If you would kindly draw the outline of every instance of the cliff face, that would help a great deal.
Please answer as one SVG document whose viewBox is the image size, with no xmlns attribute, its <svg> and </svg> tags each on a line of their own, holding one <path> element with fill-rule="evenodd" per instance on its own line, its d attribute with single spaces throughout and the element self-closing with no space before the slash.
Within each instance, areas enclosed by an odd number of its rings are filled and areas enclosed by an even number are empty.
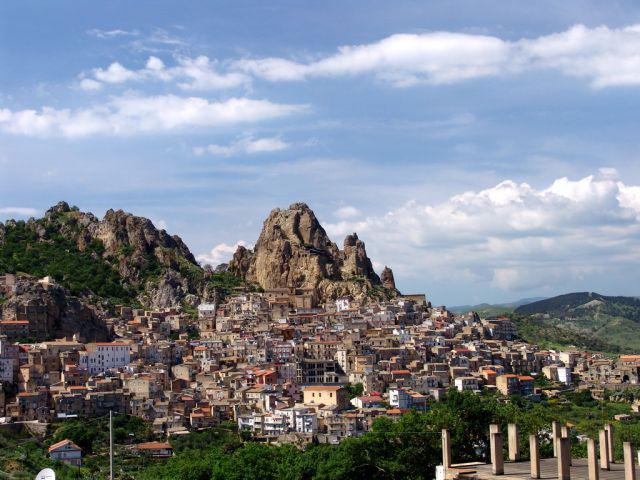
<svg viewBox="0 0 640 480">
<path fill-rule="evenodd" d="M 266 290 L 289 287 L 313 289 L 319 301 L 327 301 L 343 295 L 350 295 L 359 300 L 363 300 L 369 297 L 389 297 L 397 294 L 396 288 L 385 288 L 380 279 L 373 269 L 371 261 L 367 256 L 364 244 L 355 233 L 345 238 L 342 251 L 330 240 L 311 209 L 305 203 L 295 203 L 285 210 L 277 209 L 273 210 L 265 221 L 260 235 L 253 251 L 239 246 L 229 266 L 229 270 L 244 281 L 257 283 Z"/>
<path fill-rule="evenodd" d="M 46 212 L 42 219 L 31 219 L 27 222 L 8 221 L 5 225 L 0 224 L 0 248 L 13 251 L 18 254 L 0 256 L 0 271 L 21 271 L 40 276 L 51 275 L 78 295 L 113 298 L 117 301 L 137 301 L 146 307 L 157 308 L 172 306 L 185 302 L 195 304 L 198 297 L 206 299 L 216 294 L 206 280 L 206 275 L 182 240 L 156 228 L 150 220 L 121 211 L 108 210 L 102 220 L 89 213 L 81 212 L 62 201 Z"/>
<path fill-rule="evenodd" d="M 106 325 L 94 309 L 71 295 L 61 286 L 53 284 L 45 285 L 26 280 L 19 280 L 12 292 L 2 305 L 2 315 L 4 319 L 9 320 L 27 319 L 32 327 L 34 337 L 39 341 L 47 339 L 67 337 L 77 335 L 81 341 L 107 341 L 110 337 L 109 332 Z"/>
</svg>

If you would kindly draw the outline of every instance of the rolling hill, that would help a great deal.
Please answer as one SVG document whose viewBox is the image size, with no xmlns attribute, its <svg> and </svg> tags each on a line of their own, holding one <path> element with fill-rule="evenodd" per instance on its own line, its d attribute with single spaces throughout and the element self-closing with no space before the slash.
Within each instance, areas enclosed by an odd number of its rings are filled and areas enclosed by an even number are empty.
<svg viewBox="0 0 640 480">
<path fill-rule="evenodd" d="M 477 312 L 482 317 L 501 315 L 512 313 L 517 307 L 530 303 L 544 300 L 544 297 L 534 297 L 530 298 L 525 298 L 512 302 L 494 304 L 484 303 L 473 305 L 464 305 L 449 307 L 449 310 L 457 314 L 463 314 L 472 311 Z"/>
<path fill-rule="evenodd" d="M 577 292 L 562 295 L 519 306 L 514 310 L 513 318 L 517 325 L 520 336 L 527 341 L 553 347 L 575 346 L 581 348 L 615 353 L 624 352 L 640 352 L 640 299 L 635 297 L 607 296 L 592 292 Z"/>
</svg>

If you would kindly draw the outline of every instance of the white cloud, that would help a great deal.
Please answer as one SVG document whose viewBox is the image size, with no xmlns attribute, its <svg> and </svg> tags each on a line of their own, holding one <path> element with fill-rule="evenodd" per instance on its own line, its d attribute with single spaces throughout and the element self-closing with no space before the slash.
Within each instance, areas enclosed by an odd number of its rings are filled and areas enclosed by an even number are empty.
<svg viewBox="0 0 640 480">
<path fill-rule="evenodd" d="M 521 290 L 561 285 L 594 275 L 610 275 L 620 268 L 640 268 L 640 186 L 627 185 L 615 178 L 611 170 L 605 170 L 605 174 L 591 175 L 578 180 L 559 178 L 546 188 L 538 189 L 526 184 L 507 180 L 483 191 L 469 191 L 449 198 L 440 203 L 428 204 L 412 201 L 381 216 L 344 220 L 324 226 L 331 235 L 340 236 L 356 230 L 366 241 L 370 256 L 394 267 L 400 277 L 421 278 L 432 275 L 442 278 L 473 278 L 475 283 L 489 285 L 502 290 Z"/>
<path fill-rule="evenodd" d="M 38 214 L 38 210 L 33 208 L 27 207 L 14 207 L 8 206 L 10 207 L 0 207 L 0 214 L 5 215 L 12 215 L 24 217 L 29 217 L 34 216 Z"/>
<path fill-rule="evenodd" d="M 228 157 L 232 156 L 248 154 L 270 153 L 284 150 L 292 146 L 278 137 L 259 138 L 255 139 L 250 136 L 246 136 L 239 139 L 227 146 L 212 144 L 203 147 L 201 146 L 193 148 L 196 155 L 203 155 L 206 153 L 216 156 Z"/>
<path fill-rule="evenodd" d="M 174 64 L 169 66 L 155 56 L 149 57 L 144 68 L 130 69 L 116 61 L 105 68 L 97 68 L 81 75 L 81 79 L 87 78 L 107 84 L 121 84 L 126 82 L 153 81 L 170 82 L 185 90 L 214 90 L 250 86 L 252 76 L 270 81 L 301 81 L 306 79 L 369 75 L 398 87 L 404 87 L 420 83 L 447 84 L 488 77 L 513 75 L 529 71 L 552 70 L 568 76 L 587 79 L 594 88 L 640 85 L 640 24 L 619 28 L 574 26 L 564 31 L 540 37 L 506 40 L 496 36 L 442 31 L 417 34 L 398 33 L 372 43 L 339 47 L 335 53 L 323 56 L 317 55 L 303 62 L 280 57 L 230 59 L 221 61 L 204 56 L 192 57 L 175 55 Z M 159 30 L 152 35 L 155 42 L 184 47 L 184 41 L 170 36 L 167 32 Z M 90 89 L 95 90 L 95 84 L 84 83 Z"/>
<path fill-rule="evenodd" d="M 95 28 L 87 31 L 86 33 L 97 38 L 106 39 L 118 37 L 137 36 L 141 33 L 136 30 L 132 30 L 130 31 L 121 29 L 103 30 Z"/>
<path fill-rule="evenodd" d="M 361 212 L 356 208 L 352 206 L 345 206 L 338 209 L 334 212 L 334 215 L 338 218 L 342 219 L 346 219 L 354 217 L 361 215 Z"/>
<path fill-rule="evenodd" d="M 82 90 L 91 91 L 96 91 L 101 89 L 103 84 L 100 82 L 93 79 L 87 78 L 83 78 L 79 83 L 79 85 Z"/>
<path fill-rule="evenodd" d="M 640 24 L 621 28 L 573 26 L 566 31 L 536 38 L 511 41 L 492 36 L 465 33 L 435 32 L 420 34 L 396 34 L 370 44 L 339 47 L 335 54 L 307 62 L 299 62 L 283 58 L 241 59 L 234 64 L 235 68 L 271 81 L 298 81 L 314 77 L 334 77 L 370 74 L 381 80 L 397 86 L 407 86 L 417 83 L 444 84 L 485 77 L 513 74 L 531 70 L 552 69 L 569 76 L 586 78 L 594 88 L 627 85 L 640 85 Z"/>
<path fill-rule="evenodd" d="M 197 256 L 197 260 L 202 264 L 208 264 L 214 266 L 214 267 L 222 263 L 227 263 L 230 261 L 238 246 L 243 246 L 248 247 L 248 243 L 242 240 L 241 240 L 232 245 L 229 245 L 225 243 L 221 243 L 213 247 L 210 252 L 203 254 Z"/>
<path fill-rule="evenodd" d="M 195 58 L 183 57 L 178 57 L 174 66 L 168 68 L 161 59 L 155 56 L 150 56 L 147 60 L 144 68 L 133 70 L 126 68 L 118 62 L 111 63 L 106 69 L 98 68 L 93 69 L 89 74 L 82 74 L 83 78 L 89 78 L 95 82 L 100 82 L 110 84 L 120 84 L 135 81 L 145 81 L 175 82 L 179 88 L 186 90 L 214 90 L 227 89 L 246 86 L 250 83 L 250 77 L 241 71 L 221 72 L 219 62 L 210 59 L 206 56 L 199 56 Z"/>
<path fill-rule="evenodd" d="M 98 134 L 127 136 L 135 134 L 177 131 L 188 128 L 208 128 L 254 122 L 305 112 L 308 108 L 303 105 L 279 104 L 268 101 L 245 98 L 232 98 L 217 102 L 198 97 L 184 97 L 173 95 L 145 96 L 128 95 L 120 97 L 113 97 L 109 102 L 77 110 L 42 107 L 39 111 L 30 109 L 15 111 L 0 108 L 0 131 L 5 133 L 32 136 L 47 136 L 80 137 Z"/>
<path fill-rule="evenodd" d="M 122 83 L 131 80 L 137 79 L 141 77 L 140 73 L 127 69 L 117 62 L 113 62 L 107 69 L 95 69 L 93 72 L 96 81 L 100 81 L 106 83 Z"/>
<path fill-rule="evenodd" d="M 168 225 L 165 219 L 160 219 L 156 221 L 153 221 L 154 226 L 158 229 L 165 230 L 165 232 L 168 228 Z"/>
</svg>

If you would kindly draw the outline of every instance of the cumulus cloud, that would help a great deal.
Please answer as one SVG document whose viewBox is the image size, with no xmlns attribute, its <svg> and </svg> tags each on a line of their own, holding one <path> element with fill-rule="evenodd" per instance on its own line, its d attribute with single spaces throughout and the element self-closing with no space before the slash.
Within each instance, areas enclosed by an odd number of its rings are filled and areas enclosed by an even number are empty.
<svg viewBox="0 0 640 480">
<path fill-rule="evenodd" d="M 43 107 L 38 111 L 31 109 L 14 111 L 7 109 L 0 109 L 0 131 L 11 134 L 33 136 L 59 136 L 72 138 L 99 134 L 114 135 L 131 135 L 135 134 L 178 131 L 187 128 L 207 128 L 255 122 L 304 112 L 308 108 L 303 105 L 279 104 L 264 100 L 245 98 L 232 98 L 222 101 L 212 101 L 199 97 L 184 97 L 173 95 L 145 96 L 128 95 L 113 98 L 106 103 L 74 110 Z"/>
<path fill-rule="evenodd" d="M 203 254 L 197 256 L 197 261 L 204 265 L 206 264 L 214 266 L 214 267 L 222 263 L 228 263 L 231 259 L 238 246 L 243 246 L 248 247 L 248 243 L 242 240 L 241 240 L 232 245 L 221 243 L 213 247 L 210 252 Z"/>
<path fill-rule="evenodd" d="M 374 43 L 340 47 L 335 54 L 304 62 L 276 57 L 238 60 L 234 68 L 271 81 L 298 81 L 315 77 L 333 77 L 369 74 L 397 86 L 406 86 L 418 83 L 443 84 L 478 78 L 519 73 L 534 70 L 548 69 L 558 71 L 569 76 L 585 78 L 595 87 L 604 87 L 640 84 L 640 24 L 620 28 L 575 26 L 565 31 L 536 38 L 510 41 L 493 36 L 450 32 L 434 32 L 419 34 L 395 34 Z"/>
<path fill-rule="evenodd" d="M 453 196 L 440 203 L 427 204 L 412 201 L 381 216 L 348 219 L 326 225 L 327 232 L 337 236 L 356 231 L 366 240 L 371 255 L 391 265 L 402 274 L 415 278 L 436 275 L 452 279 L 460 278 L 480 284 L 488 284 L 502 290 L 526 290 L 612 272 L 619 267 L 640 266 L 640 186 L 627 185 L 613 176 L 613 171 L 606 169 L 603 173 L 576 180 L 560 177 L 541 190 L 526 184 L 507 180 L 485 190 L 467 192 Z"/>
<path fill-rule="evenodd" d="M 13 215 L 23 217 L 28 217 L 35 216 L 38 212 L 38 210 L 30 207 L 13 207 L 10 206 L 6 207 L 0 207 L 0 215 Z"/>
<path fill-rule="evenodd" d="M 352 206 L 343 206 L 345 207 L 338 208 L 334 213 L 334 214 L 337 218 L 344 219 L 355 217 L 362 214 L 361 213 L 357 208 L 356 208 Z"/>
<path fill-rule="evenodd" d="M 199 56 L 195 58 L 183 57 L 177 57 L 175 66 L 167 67 L 161 59 L 155 56 L 149 56 L 144 67 L 136 70 L 127 68 L 117 62 L 112 63 L 106 68 L 96 68 L 87 73 L 82 74 L 82 79 L 80 83 L 81 89 L 86 87 L 82 85 L 85 79 L 102 84 L 122 84 L 128 82 L 138 82 L 147 80 L 176 83 L 179 88 L 186 90 L 215 90 L 235 88 L 248 85 L 250 79 L 248 75 L 239 71 L 221 72 L 219 62 L 210 59 L 206 56 Z M 91 90 L 95 89 L 93 84 L 88 84 L 86 89 Z"/>
<path fill-rule="evenodd" d="M 416 34 L 398 33 L 369 44 L 341 46 L 331 55 L 314 55 L 304 61 L 280 57 L 228 59 L 221 61 L 204 56 L 193 57 L 176 55 L 171 66 L 167 66 L 160 58 L 151 55 L 143 68 L 131 69 L 116 61 L 105 68 L 96 68 L 81 75 L 81 80 L 87 79 L 104 84 L 121 84 L 127 82 L 153 81 L 170 82 L 185 90 L 214 90 L 249 86 L 253 77 L 271 81 L 301 81 L 313 78 L 349 77 L 363 75 L 371 75 L 383 82 L 402 87 L 423 83 L 435 85 L 455 83 L 479 78 L 512 75 L 530 71 L 552 70 L 568 76 L 586 79 L 595 88 L 640 85 L 640 24 L 617 28 L 602 26 L 591 28 L 581 25 L 576 25 L 564 31 L 534 38 L 508 40 L 489 35 L 443 31 Z M 100 33 L 103 37 L 121 35 L 129 32 L 115 30 Z M 80 81 L 80 87 L 96 91 L 96 84 Z M 163 38 L 168 34 L 162 31 L 156 34 Z M 173 40 L 178 45 L 183 45 L 183 41 Z"/>
<path fill-rule="evenodd" d="M 250 155 L 262 153 L 269 153 L 281 151 L 290 147 L 291 145 L 278 137 L 255 138 L 248 136 L 239 139 L 229 145 L 220 145 L 212 144 L 202 147 L 195 147 L 193 152 L 197 155 L 212 154 L 210 155 L 226 157 L 241 155 Z"/>
</svg>

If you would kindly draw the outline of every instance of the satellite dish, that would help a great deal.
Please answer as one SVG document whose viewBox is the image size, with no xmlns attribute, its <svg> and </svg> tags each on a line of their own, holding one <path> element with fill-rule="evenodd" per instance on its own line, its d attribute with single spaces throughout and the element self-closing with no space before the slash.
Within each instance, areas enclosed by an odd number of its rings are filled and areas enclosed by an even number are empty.
<svg viewBox="0 0 640 480">
<path fill-rule="evenodd" d="M 35 478 L 35 480 L 56 480 L 56 476 L 54 471 L 50 468 L 45 468 L 39 472 Z"/>
</svg>

